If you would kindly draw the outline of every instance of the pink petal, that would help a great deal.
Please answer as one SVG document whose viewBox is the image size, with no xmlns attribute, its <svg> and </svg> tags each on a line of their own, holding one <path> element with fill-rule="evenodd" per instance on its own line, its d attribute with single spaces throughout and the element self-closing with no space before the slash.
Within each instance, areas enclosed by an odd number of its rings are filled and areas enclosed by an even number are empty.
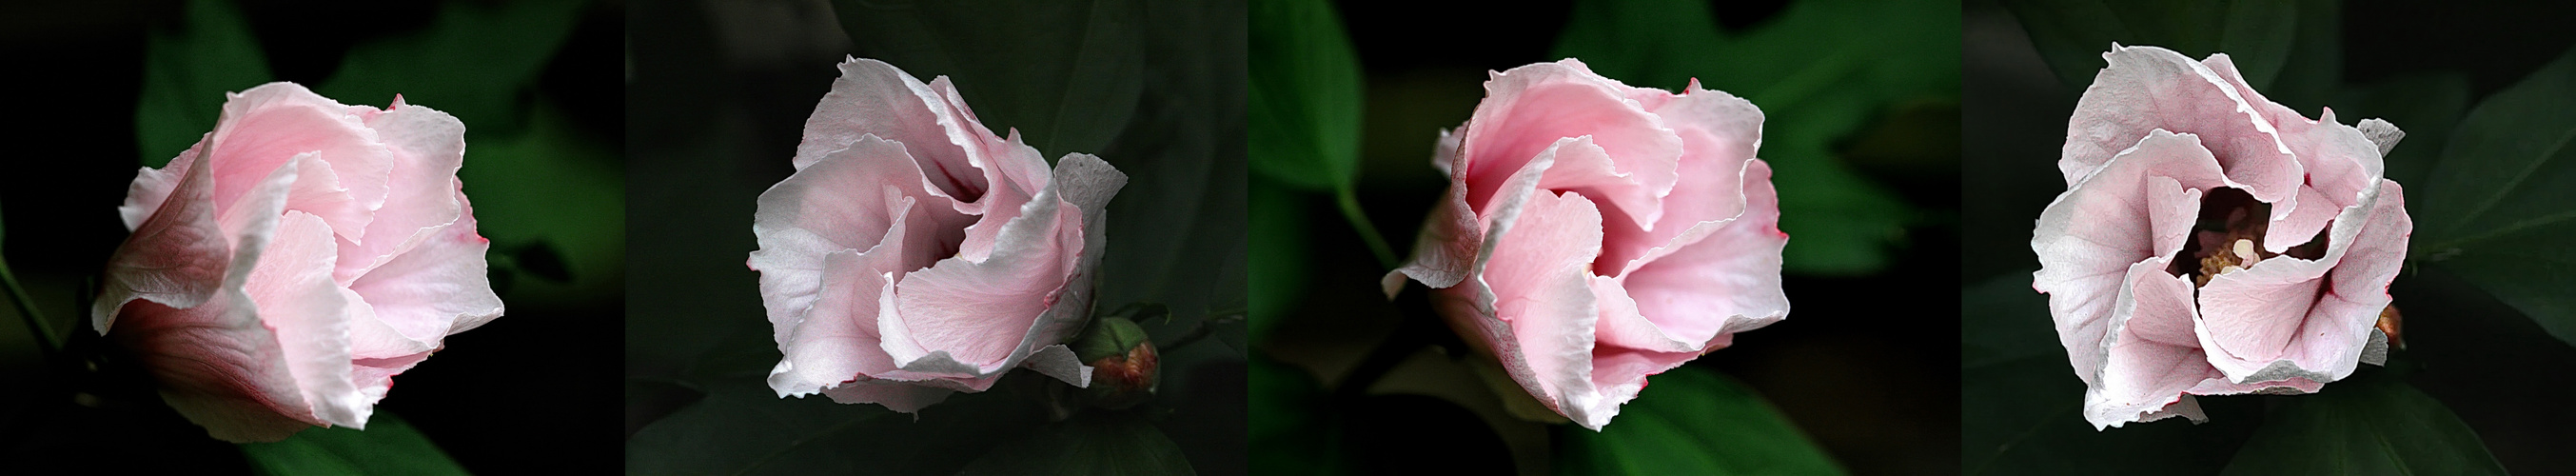
<svg viewBox="0 0 2576 476">
<path fill-rule="evenodd" d="M 1699 351 L 1660 352 L 1618 347 L 1595 347 L 1592 357 L 1592 388 L 1599 396 L 1594 406 L 1583 413 L 1595 416 L 1598 423 L 1586 427 L 1597 431 L 1619 412 L 1619 407 L 1633 400 L 1647 385 L 1649 376 L 1661 373 L 1684 364 L 1702 355 Z"/>
<path fill-rule="evenodd" d="M 320 424 L 299 386 L 276 334 L 263 324 L 251 295 L 241 285 L 249 279 L 278 226 L 288 190 L 296 175 L 293 161 L 270 172 L 224 217 L 182 225 L 186 230 L 165 230 L 159 222 L 202 213 L 214 207 L 204 197 L 210 176 L 195 166 L 171 197 L 182 198 L 174 212 L 156 213 L 135 236 L 121 247 L 108 272 L 109 287 L 97 305 L 106 310 L 95 314 L 99 330 L 133 350 L 158 381 L 164 401 L 217 438 L 236 442 L 281 440 L 306 426 Z M 218 263 L 220 276 L 186 284 L 204 287 L 205 296 L 189 308 L 174 308 L 132 288 L 116 286 L 121 280 L 170 279 L 170 270 L 133 267 L 155 263 L 131 247 L 165 241 L 162 235 L 210 232 L 227 243 L 222 247 L 207 251 L 230 255 Z M 132 317 L 115 323 L 116 316 L 130 310 Z M 174 276 L 187 279 L 206 279 L 202 276 Z"/>
<path fill-rule="evenodd" d="M 906 217 L 915 232 L 900 235 L 905 241 L 902 256 L 893 267 L 875 272 L 905 273 L 928 266 L 950 253 L 947 248 L 960 239 L 958 231 L 973 217 L 956 213 L 942 202 L 949 200 L 927 193 L 906 146 L 867 136 L 816 161 L 760 195 L 753 228 L 761 249 L 750 254 L 748 265 L 761 273 L 761 288 L 770 321 L 778 331 L 777 340 L 783 345 L 800 314 L 813 304 L 828 254 L 846 250 L 863 250 L 879 246 L 893 227 L 895 204 L 906 199 L 930 201 Z"/>
<path fill-rule="evenodd" d="M 1567 158 L 1560 150 L 1559 163 L 1568 171 L 1551 171 L 1542 188 L 1584 191 L 1599 196 L 1635 223 L 1656 223 L 1662 212 L 1659 200 L 1673 189 L 1683 144 L 1657 117 L 1626 96 L 1633 88 L 1593 73 L 1579 61 L 1569 59 L 1554 63 L 1537 63 L 1494 74 L 1487 84 L 1488 97 L 1478 105 L 1463 133 L 1460 172 L 1469 189 L 1466 202 L 1487 214 L 1488 203 L 1504 182 L 1546 149 L 1561 148 L 1560 139 L 1586 137 L 1604 153 Z"/>
<path fill-rule="evenodd" d="M 896 299 L 899 319 L 880 323 L 888 352 L 904 370 L 938 373 L 962 372 L 981 377 L 1008 370 L 1042 346 L 1060 342 L 1078 330 L 1088 315 L 1090 271 L 1097 262 L 1095 243 L 1106 214 L 1100 210 L 1127 178 L 1094 156 L 1072 153 L 1059 162 L 1050 183 L 1000 232 L 995 249 L 983 262 L 951 257 L 900 279 Z"/>
<path fill-rule="evenodd" d="M 1087 388 L 1094 369 L 1085 363 L 1063 343 L 1043 347 L 1031 354 L 1027 360 L 1023 361 L 1022 366 L 1080 388 Z"/>
<path fill-rule="evenodd" d="M 2330 232 L 2327 254 L 2314 261 L 2282 256 L 2262 261 L 2243 271 L 2218 275 L 2201 289 L 2200 302 L 2206 323 L 2200 336 L 2203 347 L 2210 349 L 2211 361 L 2231 382 L 2242 383 L 2297 379 L 2330 382 L 2346 377 L 2356 368 L 2382 308 L 2391 301 L 2385 289 L 2401 269 L 2412 224 L 2403 207 L 2402 190 L 2392 182 L 2381 181 L 2382 186 L 2337 217 Z"/>
<path fill-rule="evenodd" d="M 782 397 L 806 395 L 856 379 L 893 377 L 897 366 L 882 348 L 883 342 L 876 324 L 881 313 L 890 313 L 897 273 L 906 254 L 904 241 L 911 219 L 892 220 L 885 239 L 866 251 L 844 250 L 827 254 L 821 272 L 820 285 L 810 307 L 800 312 L 794 319 L 781 327 L 783 360 L 771 374 L 768 382 Z M 890 216 L 905 217 L 924 212 L 911 197 L 888 197 L 901 199 L 884 204 Z"/>
<path fill-rule="evenodd" d="M 2194 412 L 2168 411 L 2169 407 L 2185 400 L 2184 392 L 2215 376 L 2192 334 L 2196 312 L 2192 300 L 2193 285 L 2187 278 L 2168 274 L 2169 258 L 2156 258 L 2134 263 L 2123 274 L 2122 285 L 2111 316 L 2106 320 L 2106 338 L 2085 349 L 2070 349 L 2070 353 L 2091 353 L 2103 364 L 2089 376 L 2084 415 L 2097 429 L 2179 415 L 2202 419 Z"/>
<path fill-rule="evenodd" d="M 2198 136 L 2218 160 L 2227 177 L 2260 201 L 2277 204 L 2292 201 L 2304 173 L 2288 146 L 2281 141 L 2273 124 L 2223 77 L 2201 63 L 2160 47 L 2116 47 L 2103 55 L 2110 65 L 2099 72 L 2069 120 L 2068 137 L 2058 164 L 2069 185 L 2075 185 L 2154 129 Z M 2285 216 L 2289 208 L 2276 208 L 2274 218 Z"/>
<path fill-rule="evenodd" d="M 822 392 L 836 402 L 847 404 L 880 404 L 891 410 L 902 413 L 917 413 L 923 408 L 941 402 L 956 391 L 948 389 L 900 383 L 861 381 L 826 390 Z"/>
<path fill-rule="evenodd" d="M 1658 328 L 1702 353 L 1724 344 L 1717 339 L 1727 334 L 1759 328 L 1783 319 L 1791 307 L 1780 285 L 1781 253 L 1789 237 L 1777 228 L 1779 214 L 1776 193 L 1771 183 L 1771 171 L 1763 160 L 1748 160 L 1735 175 L 1742 177 L 1742 195 L 1748 200 L 1741 215 L 1725 220 L 1694 224 L 1686 234 L 1706 236 L 1672 251 L 1654 250 L 1621 279 L 1643 316 Z M 1682 351 L 1686 349 L 1658 349 L 1640 346 L 1645 349 Z"/>
<path fill-rule="evenodd" d="M 890 64 L 871 59 L 852 58 L 840 64 L 841 75 L 807 120 L 793 165 L 801 170 L 869 135 L 905 145 L 924 174 L 921 178 L 936 195 L 955 199 L 960 213 L 980 213 L 983 207 L 967 207 L 992 186 L 967 148 L 981 141 L 960 124 L 964 119 L 952 114 L 945 101 L 930 87 Z"/>
<path fill-rule="evenodd" d="M 1479 275 L 1492 297 L 1486 298 L 1496 318 L 1509 323 L 1516 340 L 1495 343 L 1501 359 L 1521 363 L 1505 366 L 1524 387 L 1535 387 L 1542 402 L 1584 426 L 1597 429 L 1615 414 L 1615 405 L 1607 412 L 1599 412 L 1600 399 L 1592 380 L 1593 331 L 1601 314 L 1590 281 L 1589 265 L 1599 253 L 1602 216 L 1593 203 L 1579 193 L 1560 195 L 1542 192 L 1532 195 L 1508 227 L 1497 225 L 1492 231 L 1495 242 Z"/>
<path fill-rule="evenodd" d="M 368 404 L 379 402 L 389 392 L 393 377 L 409 370 L 430 356 L 434 351 L 391 358 L 376 359 L 366 358 L 357 358 L 352 361 L 352 380 Z"/>
<path fill-rule="evenodd" d="M 1594 331 L 1598 349 L 1615 347 L 1664 352 L 1685 352 L 1695 356 L 1701 351 L 1705 338 L 1694 340 L 1676 336 L 1645 317 L 1628 291 L 1622 288 L 1619 279 L 1605 276 L 1592 276 L 1587 281 L 1600 312 Z"/>
<path fill-rule="evenodd" d="M 216 219 L 211 198 L 211 166 L 194 160 L 195 154 L 186 152 L 162 170 L 143 169 L 133 187 L 136 192 L 166 188 L 158 199 L 142 193 L 129 194 L 126 204 L 119 208 L 135 232 L 113 253 L 103 275 L 101 292 L 90 313 L 94 329 L 105 335 L 130 301 L 144 300 L 179 309 L 195 308 L 215 296 L 233 256 L 230 241 Z"/>
<path fill-rule="evenodd" d="M 490 242 L 478 235 L 470 207 L 461 192 L 451 191 L 455 202 L 465 207 L 454 222 L 434 229 L 434 233 L 404 253 L 394 257 L 352 282 L 349 288 L 374 310 L 372 319 L 355 319 L 351 329 L 352 353 L 358 358 L 385 359 L 432 351 L 440 347 L 445 336 L 471 329 L 502 315 L 505 305 L 490 288 L 486 255 Z"/>
<path fill-rule="evenodd" d="M 2320 121 L 2311 121 L 2291 113 L 2281 120 L 2285 139 L 2299 155 L 2300 160 L 2307 171 L 2307 180 L 2295 210 L 2289 219 L 2273 223 L 2267 231 L 2264 247 L 2275 254 L 2307 242 L 2325 229 L 2328 219 L 2357 204 L 2380 182 L 2383 166 L 2379 147 L 2357 128 L 2337 123 L 2332 110 L 2326 109 Z"/>
<path fill-rule="evenodd" d="M 292 83 L 278 82 L 263 85 L 229 96 L 215 130 L 207 137 L 212 146 L 202 154 L 216 162 L 214 200 L 221 214 L 269 172 L 300 154 L 311 153 L 330 165 L 336 185 L 346 187 L 346 199 L 362 210 L 375 210 L 388 200 L 387 178 L 392 167 L 385 146 L 378 142 L 378 136 L 345 106 Z M 290 208 L 304 209 L 331 220 L 335 233 L 347 238 L 362 234 L 373 218 L 363 213 L 333 212 L 326 203 L 309 209 L 300 206 L 315 200 L 335 201 L 298 195 L 289 199 Z M 316 186 L 303 188 L 299 192 L 328 189 Z"/>
<path fill-rule="evenodd" d="M 2208 189 L 2227 185 L 2216 161 L 2195 136 L 2153 131 L 2057 198 L 2044 210 L 2035 229 L 2032 247 L 2043 267 L 2034 274 L 2034 290 L 2049 294 L 2052 314 L 2074 370 L 2089 380 L 2103 364 L 2095 354 L 2109 327 L 2117 296 L 2126 292 L 2127 274 L 2135 264 L 2151 259 L 2168 258 L 2179 252 L 2199 211 L 2199 197 Z"/>
<path fill-rule="evenodd" d="M 1407 261 L 1381 278 L 1381 290 L 1391 299 L 1400 291 L 1406 278 L 1417 280 L 1434 289 L 1443 289 L 1455 286 L 1466 279 L 1474 264 L 1483 236 L 1479 218 L 1466 202 L 1467 189 L 1460 175 L 1453 173 L 1451 185 L 1442 195 L 1419 229 Z M 1443 144 L 1455 144 L 1452 135 L 1443 134 Z M 1454 149 L 1452 145 L 1443 149 Z"/>
<path fill-rule="evenodd" d="M 1681 139 L 1685 150 L 1677 167 L 1679 177 L 1670 194 L 1662 200 L 1664 217 L 1650 231 L 1631 222 L 1616 220 L 1607 222 L 1604 255 L 1596 264 L 1597 271 L 1614 276 L 1640 265 L 1646 256 L 1695 243 L 1706 233 L 1687 233 L 1697 225 L 1735 218 L 1745 210 L 1745 164 L 1754 158 L 1763 119 L 1762 112 L 1747 101 L 1722 92 L 1700 89 L 1695 80 L 1682 96 L 1655 93 L 1643 96 L 1670 98 L 1650 107 Z"/>
<path fill-rule="evenodd" d="M 140 168 L 136 179 L 130 186 L 125 200 L 118 208 L 122 222 L 129 231 L 137 230 L 155 213 L 187 178 L 204 144 L 200 143 L 181 153 L 160 169 Z"/>
<path fill-rule="evenodd" d="M 243 286 L 263 324 L 274 331 L 280 354 L 315 419 L 325 424 L 362 428 L 371 412 L 373 401 L 361 395 L 352 380 L 353 372 L 349 347 L 349 321 L 374 318 L 363 303 L 349 301 L 332 276 L 338 250 L 328 224 L 317 216 L 290 210 L 280 220 L 274 234 Z"/>
<path fill-rule="evenodd" d="M 382 179 L 388 189 L 388 200 L 376 212 L 362 240 L 349 240 L 355 246 L 343 245 L 337 277 L 345 284 L 440 233 L 438 229 L 467 215 L 456 174 L 462 165 L 465 126 L 453 116 L 427 107 L 404 104 L 398 99 L 394 107 L 366 118 L 366 126 L 376 132 L 386 149 L 393 168 Z"/>
<path fill-rule="evenodd" d="M 233 288 L 192 309 L 174 309 L 150 300 L 127 305 L 127 318 L 119 322 L 110 337 L 116 339 L 152 372 L 163 400 L 183 416 L 207 430 L 211 437 L 232 442 L 274 442 L 322 422 L 312 420 L 310 407 L 299 390 L 274 333 L 261 324 L 248 296 Z"/>
</svg>

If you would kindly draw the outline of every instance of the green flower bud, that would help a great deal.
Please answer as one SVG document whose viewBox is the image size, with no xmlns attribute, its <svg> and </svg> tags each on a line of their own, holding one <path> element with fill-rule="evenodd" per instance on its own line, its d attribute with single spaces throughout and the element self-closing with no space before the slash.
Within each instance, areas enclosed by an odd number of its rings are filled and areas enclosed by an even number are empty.
<svg viewBox="0 0 2576 476">
<path fill-rule="evenodd" d="M 1087 391 L 1094 405 L 1111 409 L 1123 409 L 1150 399 L 1158 381 L 1158 356 L 1149 336 L 1134 322 L 1124 317 L 1104 316 L 1095 319 L 1073 344 L 1076 355 L 1094 369 Z"/>
</svg>

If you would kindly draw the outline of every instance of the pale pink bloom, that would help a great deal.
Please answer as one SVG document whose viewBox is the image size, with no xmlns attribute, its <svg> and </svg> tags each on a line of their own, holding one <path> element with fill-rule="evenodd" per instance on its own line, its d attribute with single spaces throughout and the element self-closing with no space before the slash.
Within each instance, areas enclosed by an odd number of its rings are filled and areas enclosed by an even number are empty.
<svg viewBox="0 0 2576 476">
<path fill-rule="evenodd" d="M 2076 108 L 2058 165 L 2069 187 L 2040 215 L 2032 245 L 2043 266 L 2035 275 L 2034 289 L 2048 294 L 2058 333 L 2076 372 L 2088 385 L 2083 415 L 2098 428 L 2178 416 L 2205 420 L 2192 396 L 2249 393 L 2311 393 L 2384 356 L 2385 338 L 2373 326 L 2391 299 L 2385 290 L 2401 267 L 2411 226 L 2398 184 L 2382 178 L 2382 156 L 2403 134 L 2385 121 L 2366 119 L 2356 127 L 2339 124 L 2330 108 L 2314 121 L 2266 99 L 2247 85 L 2224 53 L 2199 62 L 2162 48 L 2115 46 Z"/>
<path fill-rule="evenodd" d="M 839 65 L 842 74 L 808 119 L 794 162 L 797 172 L 760 195 L 753 228 L 761 249 L 750 254 L 749 266 L 761 273 L 760 289 L 782 358 L 767 380 L 782 397 L 822 393 L 841 403 L 875 403 L 900 412 L 916 412 L 957 392 L 983 392 L 1011 368 L 1023 366 L 1079 386 L 1088 384 L 1090 370 L 1063 344 L 1081 330 L 1090 315 L 1095 270 L 1105 245 L 1105 206 L 1127 177 L 1093 155 L 1067 153 L 1053 169 L 1013 131 L 1006 141 L 978 121 L 945 76 L 925 84 L 890 64 L 854 58 Z"/>
<path fill-rule="evenodd" d="M 1683 94 L 1629 86 L 1593 73 L 1580 61 L 1568 59 L 1491 74 L 1485 99 L 1456 133 L 1444 133 L 1433 164 L 1451 176 L 1451 186 L 1423 227 L 1410 261 L 1385 277 L 1383 285 L 1392 296 L 1408 276 L 1435 289 L 1432 299 L 1441 314 L 1466 340 L 1498 359 L 1506 373 L 1542 405 L 1585 427 L 1598 430 L 1646 385 L 1647 378 L 1731 343 L 1733 333 L 1759 328 L 1784 318 L 1790 307 L 1780 287 L 1781 252 L 1788 236 L 1777 229 L 1778 208 L 1767 164 L 1755 158 L 1763 114 L 1746 100 L 1691 84 Z"/>
<path fill-rule="evenodd" d="M 165 402 L 217 438 L 236 442 L 280 440 L 311 425 L 362 428 L 396 376 L 443 347 L 443 337 L 477 327 L 503 314 L 503 305 L 486 282 L 486 240 L 480 237 L 456 172 L 462 163 L 464 124 L 448 114 L 395 99 L 387 109 L 341 104 L 281 81 L 229 95 L 215 129 L 163 168 L 141 170 L 119 212 L 133 233 L 116 251 L 106 269 L 101 296 L 92 309 L 96 330 L 122 343 L 153 373 Z"/>
</svg>

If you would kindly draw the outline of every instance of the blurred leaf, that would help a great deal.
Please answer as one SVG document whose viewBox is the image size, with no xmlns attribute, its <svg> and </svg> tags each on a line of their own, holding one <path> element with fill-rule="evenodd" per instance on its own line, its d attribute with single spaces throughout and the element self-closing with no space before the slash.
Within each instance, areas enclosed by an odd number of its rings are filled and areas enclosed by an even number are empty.
<svg viewBox="0 0 2576 476">
<path fill-rule="evenodd" d="M 538 240 L 514 248 L 510 253 L 510 261 L 516 270 L 542 278 L 558 282 L 570 282 L 573 277 L 560 251 L 548 241 Z"/>
<path fill-rule="evenodd" d="M 512 303 L 552 303 L 577 305 L 615 299 L 622 292 L 625 239 L 624 172 L 618 151 L 602 140 L 581 134 L 559 108 L 544 100 L 527 109 L 526 126 L 506 133 L 470 132 L 464 165 L 458 172 L 482 234 L 497 243 L 542 243 L 558 252 L 562 275 L 573 279 L 562 281 L 519 280 L 513 284 Z M 526 261 L 540 257 L 514 251 L 508 254 L 523 270 L 540 263 Z M 421 106 L 440 108 L 445 106 L 422 101 Z M 496 247 L 495 252 L 513 251 Z"/>
<path fill-rule="evenodd" d="M 2366 371 L 2355 378 L 2338 381 L 2320 393 L 2279 399 L 2285 403 L 2269 415 L 2261 429 L 2238 451 L 2223 475 L 2318 474 L 2507 474 L 2506 470 L 2492 457 L 2476 433 L 2439 402 L 2384 372 Z"/>
<path fill-rule="evenodd" d="M 2199 399 L 2212 421 L 2196 425 L 2180 418 L 2096 430 L 2080 415 L 2086 385 L 2070 370 L 2063 352 L 1997 362 L 1962 370 L 1962 462 L 1965 475 L 2135 474 L 2140 475 L 2203 474 L 2215 473 L 2261 418 L 2259 404 L 2253 397 L 2204 397 Z"/>
<path fill-rule="evenodd" d="M 2417 222 L 2409 256 L 2452 271 L 2529 316 L 2558 338 L 2576 345 L 2576 293 L 2576 247 L 2568 246 L 2567 237 L 2576 233 L 2576 139 L 2576 89 L 2576 50 L 2571 50 L 2521 81 L 2483 100 L 2459 122 L 2428 180 L 2407 190 Z"/>
<path fill-rule="evenodd" d="M 1249 314 L 1251 339 L 1257 343 L 1288 316 L 1306 287 L 1307 265 L 1305 197 L 1291 191 L 1287 187 L 1265 177 L 1252 180 L 1249 200 L 1251 257 L 1252 267 L 1262 271 L 1252 277 Z"/>
<path fill-rule="evenodd" d="M 2322 107 L 2345 107 L 2335 101 L 2343 91 L 2342 0 L 2295 0 L 2295 34 L 2284 43 L 2288 55 L 2281 63 L 2278 74 L 2269 81 L 2269 89 L 2261 90 L 2266 97 L 2314 117 Z M 2362 116 L 2353 116 L 2342 121 L 2351 122 Z"/>
<path fill-rule="evenodd" d="M 834 0 L 835 14 L 863 56 L 886 61 L 920 77 L 951 76 L 955 86 L 987 126 L 997 131 L 1016 128 L 1051 161 L 1068 152 L 1099 153 L 1126 128 L 1143 89 L 1146 62 L 1142 38 L 1154 26 L 1143 20 L 1143 9 L 1136 0 L 1014 0 L 990 2 L 887 1 Z"/>
<path fill-rule="evenodd" d="M 1256 12 L 1251 16 L 1250 71 L 1250 158 L 1253 170 L 1274 181 L 1310 190 L 1336 190 L 1350 187 L 1356 175 L 1362 111 L 1362 95 L 1358 61 L 1331 2 L 1320 0 L 1253 0 Z"/>
<path fill-rule="evenodd" d="M 1111 413 L 1087 412 L 1067 421 L 1054 423 L 1005 444 L 971 463 L 959 475 L 1018 475 L 1041 474 L 1068 475 L 1186 475 L 1195 474 L 1178 446 L 1158 429 L 1132 412 Z"/>
<path fill-rule="evenodd" d="M 468 473 L 408 423 L 389 413 L 378 412 L 369 420 L 367 430 L 347 428 L 315 428 L 304 430 L 283 441 L 272 443 L 249 443 L 238 445 L 259 473 L 276 475 L 332 474 L 406 475 L 464 475 Z"/>
<path fill-rule="evenodd" d="M 1964 289 L 1961 312 L 1962 354 L 1962 465 L 1966 474 L 2205 474 L 2216 471 L 2260 416 L 2249 398 L 2200 398 L 2212 422 L 2196 425 L 2177 419 L 2095 430 L 2080 414 L 2086 384 L 2071 370 L 2046 306 L 2046 296 L 2031 290 L 2029 274 L 2009 273 Z"/>
<path fill-rule="evenodd" d="M 892 413 L 877 405 L 841 405 L 819 395 L 787 400 L 774 395 L 763 385 L 719 385 L 708 389 L 706 397 L 641 429 L 626 441 L 626 470 L 632 474 L 747 474 L 761 469 L 782 454 L 814 447 L 816 440 L 844 432 Z M 780 467 L 767 472 L 782 473 L 791 471 Z"/>
<path fill-rule="evenodd" d="M 1167 307 L 1159 303 L 1143 302 L 1134 302 L 1125 304 L 1109 312 L 1096 314 L 1098 316 L 1111 316 L 1125 318 L 1135 322 L 1143 322 L 1157 320 L 1169 322 L 1171 318 L 1171 313 Z"/>
<path fill-rule="evenodd" d="M 1132 178 L 1109 205 L 1109 249 L 1103 259 L 1097 303 L 1153 302 L 1168 307 L 1168 318 L 1137 321 L 1159 343 L 1201 330 L 1204 319 L 1239 312 L 1245 307 L 1248 269 L 1245 205 L 1244 52 L 1245 6 L 1239 2 L 1153 2 L 1142 6 L 1143 33 L 1143 88 L 1125 128 L 1100 156 Z M 1162 370 L 1157 405 L 1188 401 L 1202 386 L 1190 384 L 1202 364 L 1241 361 L 1241 347 L 1197 344 L 1163 350 L 1158 357 Z M 1215 336 L 1238 335 L 1240 325 L 1219 325 Z M 1240 392 L 1226 391 L 1208 398 L 1241 399 Z M 1203 451 L 1200 440 L 1183 442 L 1195 455 Z"/>
<path fill-rule="evenodd" d="M 521 91 L 534 82 L 571 32 L 585 2 L 577 0 L 532 0 L 507 2 L 442 2 L 437 17 L 422 31 L 358 45 L 349 52 L 336 72 L 315 90 L 326 97 L 357 104 L 386 104 L 399 94 L 409 103 L 420 104 L 454 114 L 475 132 L 512 131 L 522 124 L 521 106 L 527 102 Z"/>
<path fill-rule="evenodd" d="M 142 87 L 136 114 L 136 134 L 143 166 L 162 167 L 214 128 L 227 93 L 240 91 L 271 81 L 267 61 L 238 6 L 228 0 L 198 0 L 186 2 L 185 22 L 175 27 L 151 30 L 145 50 Z"/>
<path fill-rule="evenodd" d="M 2169 2 L 2124 2 L 2101 0 L 2003 0 L 2003 4 L 2019 19 L 2036 49 L 2066 85 L 2089 85 L 2098 70 L 2104 66 L 2101 56 L 2114 43 L 2133 46 L 2159 46 L 2199 59 L 2213 53 L 2226 52 L 2255 89 L 2267 91 L 2292 56 L 2294 41 L 2311 29 L 2309 23 L 2330 26 L 2336 18 L 2319 18 L 2312 12 L 2301 12 L 2303 5 L 2286 0 L 2200 0 Z"/>
<path fill-rule="evenodd" d="M 2042 356 L 2063 359 L 2065 354 L 2057 339 L 2047 306 L 2047 296 L 2033 290 L 2031 274 L 2015 272 L 1963 289 L 1960 314 L 1962 340 L 1961 368 L 1966 369 L 2005 363 L 2014 360 Z"/>
<path fill-rule="evenodd" d="M 1834 461 L 1750 388 L 1720 373 L 1686 365 L 1653 377 L 1650 387 L 1622 409 L 1622 416 L 1597 433 L 1577 428 L 1568 428 L 1556 468 L 1559 474 L 1688 474 L 1711 475 L 1748 474 L 1776 475 L 1799 474 L 1844 474 Z"/>
<path fill-rule="evenodd" d="M 1318 383 L 1301 369 L 1266 358 L 1252 358 L 1248 369 L 1250 390 L 1248 428 L 1252 474 L 1267 475 L 1323 475 L 1348 473 L 1340 450 L 1339 433 L 1331 417 L 1323 412 L 1327 397 Z"/>
<path fill-rule="evenodd" d="M 2407 132 L 2405 138 L 2384 158 L 2386 178 L 2408 188 L 2408 196 L 2423 196 L 2428 175 L 2443 151 L 2451 133 L 2469 105 L 2471 86 L 2467 75 L 2454 72 L 2403 75 L 2346 89 L 2334 104 L 2340 120 L 2356 121 L 2363 118 L 2383 118 Z"/>
<path fill-rule="evenodd" d="M 1905 242 L 1904 226 L 1915 214 L 1890 191 L 1851 172 L 1833 146 L 1903 99 L 1957 98 L 1959 85 L 1958 4 L 1935 1 L 1870 2 L 1853 0 L 1811 0 L 1794 2 L 1775 16 L 1743 32 L 1720 31 L 1704 1 L 1668 0 L 1626 2 L 1598 0 L 1578 2 L 1555 50 L 1558 56 L 1580 58 L 1601 74 L 1633 84 L 1679 91 L 1694 77 L 1706 87 L 1743 96 L 1765 111 L 1764 145 L 1758 155 L 1773 165 L 1782 208 L 1782 229 L 1794 236 L 1783 255 L 1788 272 L 1816 274 L 1866 274 L 1888 265 L 1890 244 Z"/>
</svg>

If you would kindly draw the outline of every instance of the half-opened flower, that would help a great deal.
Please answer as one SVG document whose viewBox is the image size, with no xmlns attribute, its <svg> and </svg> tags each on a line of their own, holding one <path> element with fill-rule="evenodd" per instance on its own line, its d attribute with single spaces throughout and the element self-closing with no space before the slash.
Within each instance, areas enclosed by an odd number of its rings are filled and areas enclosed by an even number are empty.
<svg viewBox="0 0 2576 476">
<path fill-rule="evenodd" d="M 2411 226 L 2399 185 L 2382 177 L 2382 156 L 2403 134 L 2384 120 L 2362 120 L 2357 128 L 2338 123 L 2330 108 L 2316 121 L 2269 101 L 2250 87 L 2224 53 L 2197 62 L 2167 49 L 2114 45 L 2097 77 L 2078 102 L 2058 164 L 2069 187 L 2038 218 L 2032 246 L 2043 266 L 2035 275 L 2034 289 L 2048 294 L 2058 333 L 2075 370 L 2088 386 L 2083 414 L 2098 428 L 2177 416 L 2205 420 L 2192 396 L 2249 393 L 2309 393 L 2352 373 L 2360 361 L 2376 362 L 2384 353 L 2385 338 L 2374 326 L 2391 301 L 2386 289 L 2401 267 Z"/>
<path fill-rule="evenodd" d="M 1087 384 L 1090 370 L 1066 345 L 1088 322 L 1095 269 L 1104 248 L 1105 206 L 1127 177 L 1093 155 L 1068 153 L 1051 169 L 1035 149 L 1022 143 L 1015 129 L 1007 140 L 983 127 L 945 76 L 926 84 L 889 64 L 854 58 L 839 65 L 842 75 L 807 120 L 793 164 L 798 171 L 760 195 L 753 229 L 761 248 L 750 254 L 748 265 L 761 273 L 760 290 L 783 357 L 767 381 L 783 397 L 822 393 L 841 403 L 876 403 L 899 412 L 915 412 L 956 392 L 981 392 L 1014 367 L 1024 366 L 1079 386 Z"/>
<path fill-rule="evenodd" d="M 1755 158 L 1763 114 L 1746 100 L 1691 84 L 1682 94 L 1629 86 L 1594 73 L 1578 60 L 1569 59 L 1492 73 L 1485 98 L 1462 128 L 1443 135 L 1433 163 L 1451 177 L 1451 185 L 1423 227 L 1410 260 L 1382 282 L 1392 296 L 1408 277 L 1432 287 L 1435 307 L 1465 340 L 1498 359 L 1506 374 L 1539 403 L 1586 428 L 1599 429 L 1645 386 L 1647 378 L 1731 343 L 1733 334 L 1784 319 L 1790 307 L 1780 287 L 1781 253 L 1788 237 L 1777 229 L 1778 207 L 1767 164 Z"/>
<path fill-rule="evenodd" d="M 92 310 L 96 330 L 124 345 L 153 374 L 165 402 L 217 438 L 235 442 L 280 440 L 311 425 L 363 428 L 375 403 L 386 395 L 392 379 L 443 347 L 443 337 L 477 327 L 503 314 L 503 306 L 486 281 L 486 248 L 456 174 L 462 163 L 464 125 L 451 115 L 396 99 L 387 109 L 339 104 L 292 83 L 272 83 L 229 95 L 214 130 L 162 168 L 141 170 L 119 212 L 133 234 L 116 250 L 105 272 L 102 293 Z"/>
</svg>

